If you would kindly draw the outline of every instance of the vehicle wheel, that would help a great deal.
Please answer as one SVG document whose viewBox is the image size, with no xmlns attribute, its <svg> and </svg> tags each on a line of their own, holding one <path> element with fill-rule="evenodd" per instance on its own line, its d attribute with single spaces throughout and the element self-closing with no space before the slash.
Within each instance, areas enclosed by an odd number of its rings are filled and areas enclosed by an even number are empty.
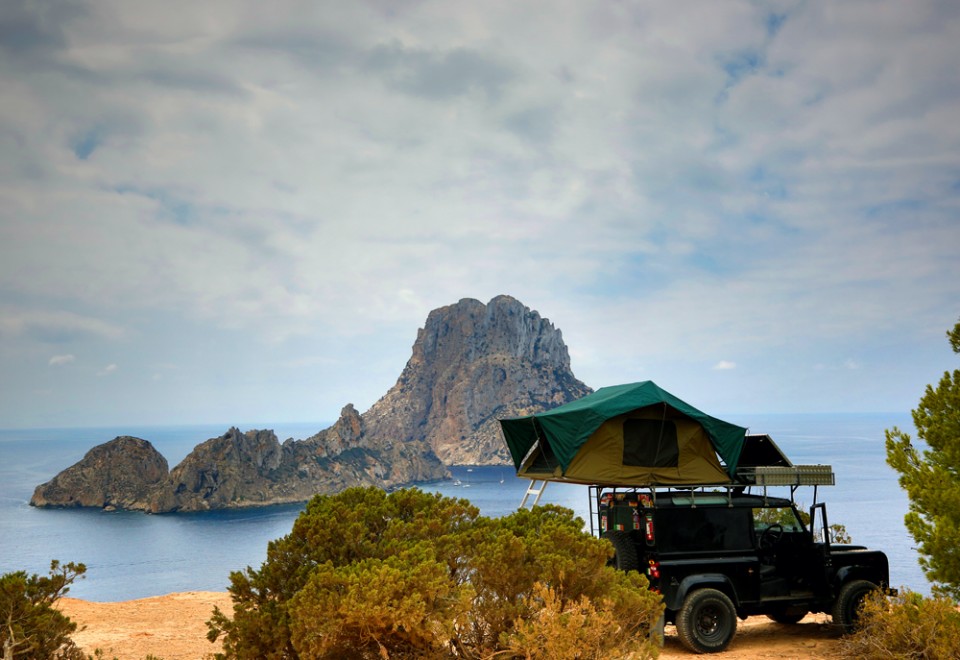
<svg viewBox="0 0 960 660">
<path fill-rule="evenodd" d="M 638 555 L 635 544 L 629 534 L 622 531 L 612 530 L 604 533 L 602 537 L 611 542 L 615 550 L 615 554 L 608 564 L 622 571 L 640 570 L 640 564 Z"/>
<path fill-rule="evenodd" d="M 853 580 L 843 585 L 835 602 L 832 612 L 832 619 L 834 624 L 841 627 L 844 633 L 853 632 L 857 627 L 861 608 L 865 599 L 870 593 L 878 588 L 876 584 L 865 580 Z"/>
<path fill-rule="evenodd" d="M 767 614 L 768 618 L 778 623 L 790 625 L 798 623 L 806 616 L 807 612 L 772 612 Z"/>
<path fill-rule="evenodd" d="M 720 652 L 727 648 L 735 635 L 737 624 L 736 611 L 730 598 L 722 592 L 714 589 L 704 588 L 689 593 L 676 617 L 676 624 L 678 635 L 684 646 L 694 653 L 711 653 Z"/>
</svg>

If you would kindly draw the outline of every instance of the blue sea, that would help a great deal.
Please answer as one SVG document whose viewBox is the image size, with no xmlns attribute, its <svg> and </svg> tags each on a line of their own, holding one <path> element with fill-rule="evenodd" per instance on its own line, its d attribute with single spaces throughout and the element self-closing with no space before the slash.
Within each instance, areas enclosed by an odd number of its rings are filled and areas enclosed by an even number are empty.
<svg viewBox="0 0 960 660">
<path fill-rule="evenodd" d="M 70 596 L 101 602 L 120 601 L 184 591 L 227 589 L 230 571 L 259 566 L 266 556 L 267 543 L 288 533 L 303 506 L 297 505 L 199 513 L 152 515 L 129 512 L 38 509 L 27 505 L 35 487 L 81 459 L 88 450 L 119 435 L 132 435 L 149 440 L 174 466 L 200 442 L 223 434 L 229 425 L 56 429 L 0 430 L 0 574 L 18 570 L 45 574 L 51 560 L 83 562 L 88 574 L 73 586 Z M 891 583 L 927 594 L 930 588 L 920 569 L 914 545 L 902 522 L 909 502 L 897 483 L 897 474 L 885 464 L 884 430 L 895 426 L 914 434 L 910 415 L 896 414 L 831 414 L 730 416 L 731 421 L 749 426 L 752 433 L 768 433 L 795 464 L 832 464 L 838 485 L 818 488 L 818 500 L 828 502 L 829 522 L 845 524 L 855 543 L 884 550 L 890 559 Z M 453 468 L 454 480 L 422 485 L 422 489 L 471 500 L 485 516 L 501 516 L 517 509 L 529 482 L 516 477 L 508 467 Z M 563 484 L 549 484 L 540 502 L 566 505 L 588 521 L 587 487 Z M 274 428 L 279 438 L 305 438 L 330 424 L 321 422 L 297 425 L 249 425 L 240 428 Z M 813 503 L 813 488 L 800 488 L 795 499 L 807 507 Z"/>
</svg>

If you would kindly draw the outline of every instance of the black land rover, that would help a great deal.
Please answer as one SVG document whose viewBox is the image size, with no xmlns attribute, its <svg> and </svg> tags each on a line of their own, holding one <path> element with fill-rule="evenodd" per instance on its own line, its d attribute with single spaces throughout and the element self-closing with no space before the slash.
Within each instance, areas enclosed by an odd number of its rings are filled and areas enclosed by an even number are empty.
<svg viewBox="0 0 960 660">
<path fill-rule="evenodd" d="M 860 604 L 869 592 L 889 587 L 888 562 L 884 553 L 859 546 L 831 543 L 825 504 L 815 504 L 809 511 L 809 525 L 791 499 L 746 493 L 745 488 L 641 490 L 591 486 L 591 516 L 599 525 L 599 534 L 611 542 L 615 550 L 613 563 L 622 570 L 643 570 L 653 590 L 663 594 L 666 621 L 675 623 L 680 641 L 695 653 L 722 652 L 735 636 L 738 618 L 761 614 L 786 625 L 799 622 L 808 612 L 831 612 L 834 623 L 848 631 L 855 626 Z"/>
</svg>

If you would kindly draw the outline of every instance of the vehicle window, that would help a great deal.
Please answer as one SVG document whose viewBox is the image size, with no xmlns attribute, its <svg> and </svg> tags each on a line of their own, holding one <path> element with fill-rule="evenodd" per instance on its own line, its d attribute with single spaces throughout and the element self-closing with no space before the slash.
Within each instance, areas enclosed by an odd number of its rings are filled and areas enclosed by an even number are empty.
<svg viewBox="0 0 960 660">
<path fill-rule="evenodd" d="M 766 508 L 753 508 L 753 520 L 754 528 L 758 533 L 763 531 L 773 524 L 780 524 L 783 528 L 785 532 L 793 532 L 802 531 L 803 527 L 798 519 L 794 510 L 790 507 L 766 507 Z"/>
<path fill-rule="evenodd" d="M 713 507 L 696 507 L 698 508 L 661 509 L 657 510 L 656 527 L 656 535 L 658 548 L 664 552 L 710 550 L 746 550 L 752 547 L 750 510 L 745 508 Z"/>
</svg>

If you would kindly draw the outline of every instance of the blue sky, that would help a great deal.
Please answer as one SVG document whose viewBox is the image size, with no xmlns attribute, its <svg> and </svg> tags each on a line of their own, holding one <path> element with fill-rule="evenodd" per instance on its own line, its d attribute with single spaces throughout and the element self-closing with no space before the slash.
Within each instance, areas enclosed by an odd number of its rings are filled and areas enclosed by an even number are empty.
<svg viewBox="0 0 960 660">
<path fill-rule="evenodd" d="M 748 424 L 751 412 L 909 411 L 927 384 L 958 364 L 943 334 L 960 318 L 960 9 L 956 2 L 488 2 L 6 2 L 0 15 L 0 427 L 333 420 L 348 401 L 364 411 L 395 383 L 429 310 L 467 298 L 514 296 L 562 329 L 577 377 L 594 387 L 650 379 L 704 410 Z"/>
</svg>

